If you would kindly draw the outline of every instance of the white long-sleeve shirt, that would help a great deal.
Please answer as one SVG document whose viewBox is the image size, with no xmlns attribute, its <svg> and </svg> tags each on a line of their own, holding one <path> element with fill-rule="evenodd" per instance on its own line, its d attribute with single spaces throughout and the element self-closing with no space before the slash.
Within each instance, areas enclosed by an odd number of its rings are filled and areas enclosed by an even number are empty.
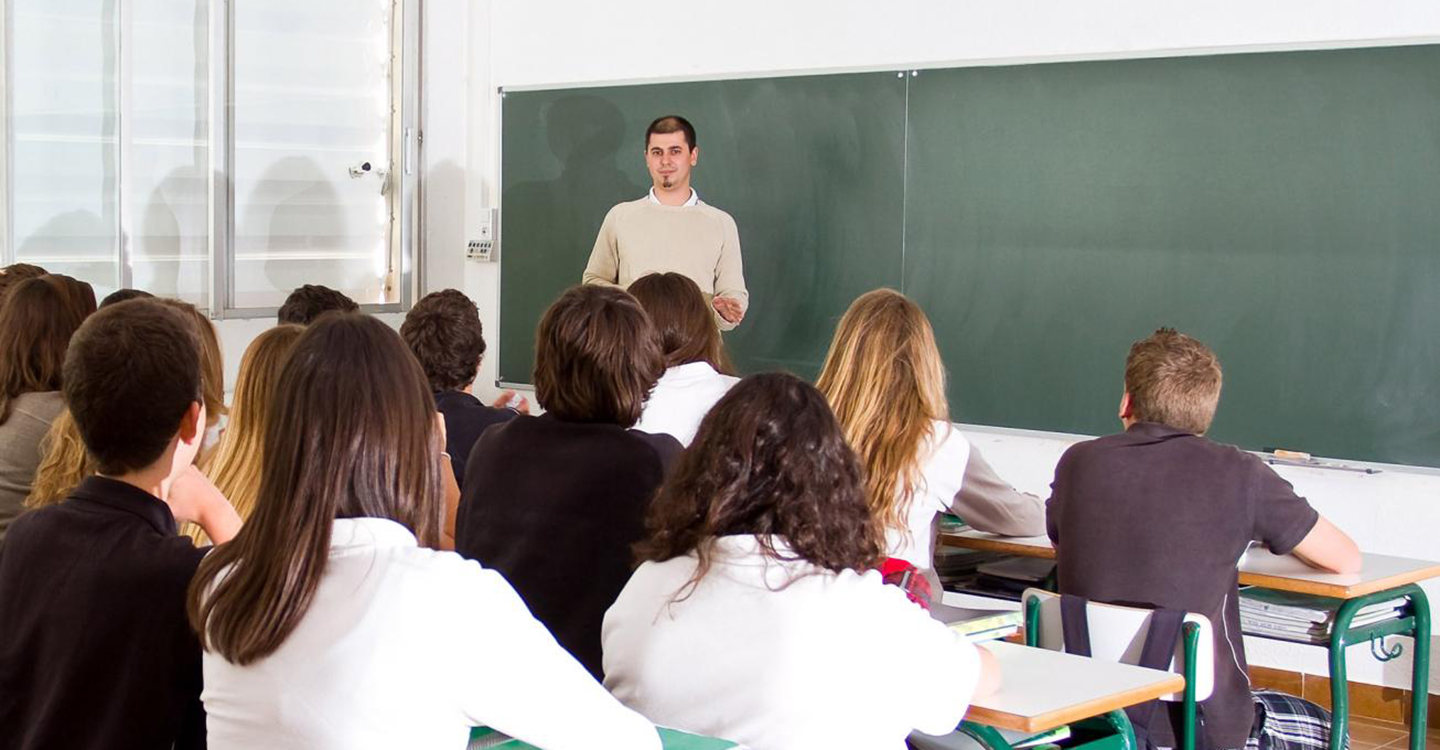
<svg viewBox="0 0 1440 750">
<path fill-rule="evenodd" d="M 979 677 L 979 652 L 912 602 L 898 587 L 884 585 L 878 571 L 833 573 L 802 561 L 779 562 L 763 557 L 756 537 L 743 535 L 717 538 L 712 567 L 688 597 L 671 601 L 697 569 L 694 555 L 641 565 L 607 613 L 602 630 L 606 686 L 625 703 L 660 724 L 738 742 L 757 750 L 898 750 L 912 728 L 936 735 L 952 731 L 963 717 Z M 774 540 L 782 554 L 794 556 L 781 539 Z"/>
<path fill-rule="evenodd" d="M 211 749 L 326 750 L 465 748 L 471 726 L 486 725 L 546 749 L 660 750 L 658 731 L 644 718 L 619 704 L 560 646 L 500 575 L 453 553 L 420 548 L 409 530 L 389 519 L 363 518 L 334 520 L 330 558 L 314 599 L 301 621 L 276 652 L 248 666 L 233 665 L 216 653 L 205 653 L 203 699 L 208 716 L 208 745 Z"/>
<path fill-rule="evenodd" d="M 693 440 L 704 417 L 719 399 L 738 382 L 739 378 L 719 373 L 709 363 L 701 361 L 669 367 L 658 381 L 645 405 L 635 429 L 649 433 L 662 433 L 671 435 L 687 448 Z"/>
<path fill-rule="evenodd" d="M 923 460 L 920 484 L 908 509 L 906 527 L 886 529 L 887 555 L 903 559 L 922 570 L 933 569 L 934 524 L 938 513 L 953 512 L 978 530 L 1009 536 L 1037 536 L 1045 533 L 1045 506 L 1040 498 L 1019 491 L 1000 479 L 962 434 L 949 422 L 933 421 L 931 433 L 922 444 Z"/>
</svg>

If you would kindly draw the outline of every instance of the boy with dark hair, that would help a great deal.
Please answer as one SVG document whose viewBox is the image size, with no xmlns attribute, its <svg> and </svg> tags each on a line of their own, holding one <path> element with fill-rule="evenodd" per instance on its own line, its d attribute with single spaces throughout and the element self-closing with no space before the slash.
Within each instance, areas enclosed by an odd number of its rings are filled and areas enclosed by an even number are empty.
<svg viewBox="0 0 1440 750">
<path fill-rule="evenodd" d="M 456 289 L 446 289 L 423 296 L 408 313 L 400 329 L 400 334 L 420 363 L 434 394 L 437 410 L 444 416 L 446 429 L 446 447 L 457 482 L 462 490 L 466 459 L 479 436 L 489 426 L 509 420 L 518 413 L 529 413 L 528 402 L 520 398 L 518 411 L 507 407 L 515 396 L 514 391 L 506 390 L 488 407 L 472 394 L 473 384 L 487 347 L 476 304 Z"/>
<path fill-rule="evenodd" d="M 0 750 L 52 748 L 204 748 L 205 718 L 200 702 L 200 648 L 185 616 L 185 591 L 204 552 L 177 533 L 177 521 L 196 521 L 216 543 L 231 539 L 241 520 L 222 495 L 191 465 L 205 435 L 199 342 L 192 326 L 179 312 L 152 300 L 132 300 L 107 307 L 88 318 L 71 340 L 63 370 L 64 398 L 99 474 L 83 481 L 64 502 L 27 513 L 14 522 L 0 551 L 0 728 Z"/>
<path fill-rule="evenodd" d="M 1164 327 L 1131 347 L 1125 370 L 1125 389 L 1118 412 L 1126 432 L 1073 445 L 1059 460 L 1047 509 L 1048 534 L 1057 547 L 1060 592 L 1100 602 L 1183 610 L 1207 616 L 1212 624 L 1216 671 L 1212 696 L 1201 704 L 1204 748 L 1242 748 L 1253 732 L 1274 732 L 1278 711 L 1305 713 L 1305 723 L 1326 728 L 1317 742 L 1328 742 L 1328 715 L 1317 706 L 1273 700 L 1280 693 L 1251 694 L 1239 617 L 1237 565 L 1251 541 L 1259 541 L 1278 554 L 1292 554 L 1316 569 L 1344 573 L 1359 571 L 1361 556 L 1353 541 L 1319 514 L 1257 456 L 1203 438 L 1218 405 L 1223 375 L 1216 356 L 1204 343 Z M 1176 746 L 1179 719 L 1157 710 L 1147 730 L 1155 746 Z"/>
<path fill-rule="evenodd" d="M 307 284 L 293 290 L 278 311 L 278 323 L 286 324 L 308 325 L 321 315 L 330 311 L 355 312 L 359 310 L 358 303 L 343 293 L 325 286 Z"/>
</svg>

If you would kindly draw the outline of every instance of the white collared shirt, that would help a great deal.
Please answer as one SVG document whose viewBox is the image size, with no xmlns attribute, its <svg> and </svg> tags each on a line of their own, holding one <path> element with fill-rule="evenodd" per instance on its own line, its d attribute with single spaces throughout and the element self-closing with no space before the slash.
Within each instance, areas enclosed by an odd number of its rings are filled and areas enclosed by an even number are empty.
<svg viewBox="0 0 1440 750">
<path fill-rule="evenodd" d="M 208 745 L 212 750 L 260 748 L 284 750 L 319 749 L 464 748 L 472 725 L 488 725 L 544 748 L 660 749 L 659 735 L 648 721 L 617 703 L 553 638 L 499 574 L 451 553 L 419 548 L 411 531 L 386 518 L 335 519 L 330 556 L 310 608 L 276 652 L 248 666 L 235 666 L 216 653 L 205 653 L 203 699 L 207 713 Z"/>
<path fill-rule="evenodd" d="M 701 421 L 713 406 L 740 379 L 719 373 L 709 363 L 701 361 L 669 367 L 658 381 L 643 409 L 641 417 L 634 429 L 649 433 L 662 433 L 672 435 L 683 445 L 688 447 L 693 440 Z"/>
<path fill-rule="evenodd" d="M 978 651 L 892 586 L 883 584 L 878 571 L 832 573 L 802 560 L 781 562 L 763 557 L 757 536 L 725 536 L 716 539 L 711 568 L 692 590 L 675 600 L 697 569 L 694 555 L 641 564 L 606 615 L 602 629 L 606 686 L 627 705 L 664 725 L 728 739 L 756 748 L 899 750 L 912 728 L 936 735 L 952 732 L 964 714 L 980 674 Z M 794 555 L 781 539 L 770 537 L 780 555 Z"/>
<path fill-rule="evenodd" d="M 687 207 L 695 206 L 698 202 L 698 194 L 693 187 L 690 190 L 690 195 L 686 202 L 681 205 Z M 663 205 L 659 199 L 653 186 L 649 191 L 648 196 L 650 201 L 657 205 Z"/>
</svg>

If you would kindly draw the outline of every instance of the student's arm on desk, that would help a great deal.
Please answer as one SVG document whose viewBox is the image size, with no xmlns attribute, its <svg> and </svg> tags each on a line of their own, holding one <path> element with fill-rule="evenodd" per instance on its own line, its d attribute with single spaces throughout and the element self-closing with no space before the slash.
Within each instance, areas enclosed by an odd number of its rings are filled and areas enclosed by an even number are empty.
<svg viewBox="0 0 1440 750">
<path fill-rule="evenodd" d="M 1002 675 L 999 663 L 995 656 L 983 646 L 976 646 L 980 659 L 979 678 L 972 701 L 987 697 L 997 692 L 1002 684 Z"/>
<path fill-rule="evenodd" d="M 1362 566 L 1362 556 L 1355 542 L 1346 534 L 1322 516 L 1318 516 L 1315 525 L 1291 553 L 1308 565 L 1319 570 L 1342 574 L 1360 573 Z"/>
<path fill-rule="evenodd" d="M 978 451 L 971 446 L 960 487 L 951 500 L 950 509 L 969 525 L 981 531 L 1007 536 L 1026 537 L 1043 535 L 1046 531 L 1045 506 L 1038 497 L 1018 490 L 999 476 Z"/>
</svg>

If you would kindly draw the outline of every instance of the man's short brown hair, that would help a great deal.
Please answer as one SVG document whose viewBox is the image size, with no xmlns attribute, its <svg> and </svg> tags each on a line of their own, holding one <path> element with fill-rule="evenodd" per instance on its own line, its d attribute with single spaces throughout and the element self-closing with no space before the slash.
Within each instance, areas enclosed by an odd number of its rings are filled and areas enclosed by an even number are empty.
<svg viewBox="0 0 1440 750">
<path fill-rule="evenodd" d="M 1196 434 L 1204 434 L 1211 424 L 1217 407 L 1222 386 L 1222 369 L 1214 352 L 1203 343 L 1172 328 L 1159 328 L 1154 334 L 1133 344 L 1128 354 L 1125 372 L 1125 386 L 1130 398 L 1133 419 L 1158 423 Z"/>
<path fill-rule="evenodd" d="M 664 371 L 664 359 L 654 328 L 638 300 L 619 288 L 583 284 L 569 289 L 545 312 L 537 331 L 534 383 L 539 404 L 560 419 L 577 422 L 611 423 L 629 427 L 637 422 L 649 394 Z"/>
<path fill-rule="evenodd" d="M 334 311 L 345 312 L 355 312 L 360 308 L 355 301 L 343 293 L 325 286 L 306 284 L 293 290 L 278 311 L 278 322 L 307 326 L 323 314 Z"/>
<path fill-rule="evenodd" d="M 466 295 L 456 289 L 446 289 L 423 296 L 407 314 L 400 330 L 400 334 L 421 365 L 432 391 L 461 390 L 472 383 L 476 377 L 480 361 L 487 348 L 477 307 Z"/>
<path fill-rule="evenodd" d="M 83 441 L 101 474 L 116 475 L 147 468 L 162 456 L 192 403 L 202 402 L 201 345 L 194 327 L 182 312 L 155 300 L 137 299 L 111 305 L 90 316 L 72 338 L 63 370 L 65 400 Z"/>
<path fill-rule="evenodd" d="M 666 115 L 656 119 L 647 127 L 645 139 L 646 148 L 648 149 L 650 141 L 652 135 L 678 132 L 682 133 L 689 149 L 693 150 L 697 145 L 696 131 L 691 123 L 683 117 L 678 115 Z"/>
</svg>

